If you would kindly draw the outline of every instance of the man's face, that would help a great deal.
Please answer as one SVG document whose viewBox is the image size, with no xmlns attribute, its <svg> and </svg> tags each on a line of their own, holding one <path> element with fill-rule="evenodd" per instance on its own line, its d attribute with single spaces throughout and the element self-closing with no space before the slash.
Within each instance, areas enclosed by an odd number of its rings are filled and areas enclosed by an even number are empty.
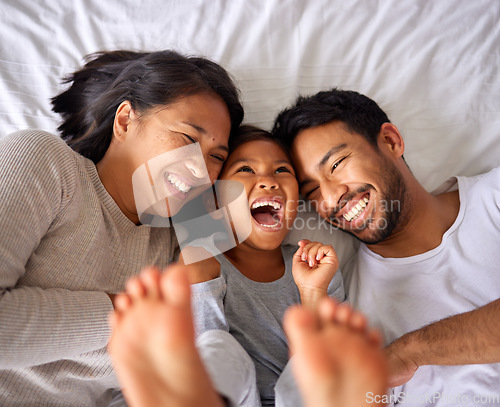
<svg viewBox="0 0 500 407">
<path fill-rule="evenodd" d="M 311 201 L 318 213 L 332 224 L 353 235 L 367 244 L 376 244 L 388 238 L 398 226 L 404 223 L 405 218 L 402 214 L 406 189 L 403 177 L 391 156 L 368 142 L 364 137 L 349 131 L 342 122 L 337 121 L 301 131 L 295 139 L 292 146 L 292 154 L 302 196 Z"/>
</svg>

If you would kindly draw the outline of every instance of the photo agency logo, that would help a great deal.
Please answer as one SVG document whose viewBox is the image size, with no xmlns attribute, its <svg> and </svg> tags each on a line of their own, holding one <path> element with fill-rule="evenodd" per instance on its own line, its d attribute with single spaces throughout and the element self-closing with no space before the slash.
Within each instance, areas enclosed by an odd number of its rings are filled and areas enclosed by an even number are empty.
<svg viewBox="0 0 500 407">
<path fill-rule="evenodd" d="M 371 202 L 367 199 L 355 205 L 356 213 L 352 217 L 347 219 L 342 215 L 338 220 L 335 215 L 350 201 L 340 201 L 338 207 L 332 210 L 325 201 L 305 200 L 300 199 L 298 203 L 297 210 L 298 215 L 294 220 L 291 226 L 296 230 L 315 230 L 319 229 L 330 230 L 334 230 L 343 229 L 349 222 L 357 219 L 365 209 L 369 211 L 363 226 L 373 230 L 385 230 L 388 226 L 389 222 L 395 218 L 401 212 L 402 202 L 399 200 L 380 200 Z M 319 216 L 308 216 L 314 213 L 330 214 L 330 218 L 324 218 Z M 306 216 L 301 216 L 301 214 L 309 214 Z M 378 216 L 373 215 L 378 214 Z"/>
<path fill-rule="evenodd" d="M 132 177 L 133 192 L 140 223 L 154 227 L 173 227 L 177 237 L 185 264 L 194 263 L 229 250 L 246 239 L 252 231 L 251 217 L 245 190 L 241 183 L 234 181 L 217 181 L 212 185 L 199 144 L 197 143 L 181 147 L 157 156 L 136 169 Z"/>
<path fill-rule="evenodd" d="M 418 406 L 427 405 L 435 405 L 439 403 L 449 406 L 485 406 L 489 405 L 494 406 L 498 406 L 500 402 L 500 394 L 480 394 L 476 393 L 472 394 L 453 393 L 449 393 L 437 391 L 432 393 L 413 393 L 399 392 L 381 395 L 370 392 L 366 393 L 366 402 L 368 405 L 373 404 L 401 404 Z"/>
</svg>

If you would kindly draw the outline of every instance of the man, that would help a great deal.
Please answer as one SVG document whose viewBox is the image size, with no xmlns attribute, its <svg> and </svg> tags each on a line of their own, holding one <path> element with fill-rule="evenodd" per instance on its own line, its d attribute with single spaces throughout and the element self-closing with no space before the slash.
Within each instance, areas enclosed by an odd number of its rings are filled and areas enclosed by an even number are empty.
<svg viewBox="0 0 500 407">
<path fill-rule="evenodd" d="M 403 158 L 404 142 L 398 130 L 374 101 L 356 92 L 333 89 L 308 97 L 299 97 L 294 106 L 281 112 L 275 123 L 274 133 L 289 145 L 296 169 L 301 194 L 311 201 L 320 215 L 334 225 L 353 235 L 362 242 L 358 254 L 346 267 L 346 289 L 349 301 L 368 316 L 369 320 L 382 331 L 389 345 L 386 349 L 391 376 L 390 383 L 395 388 L 385 401 L 390 404 L 415 405 L 475 405 L 500 406 L 500 342 L 498 338 L 500 325 L 500 168 L 473 178 L 456 177 L 453 189 L 448 185 L 437 194 L 429 194 L 414 177 Z"/>
</svg>

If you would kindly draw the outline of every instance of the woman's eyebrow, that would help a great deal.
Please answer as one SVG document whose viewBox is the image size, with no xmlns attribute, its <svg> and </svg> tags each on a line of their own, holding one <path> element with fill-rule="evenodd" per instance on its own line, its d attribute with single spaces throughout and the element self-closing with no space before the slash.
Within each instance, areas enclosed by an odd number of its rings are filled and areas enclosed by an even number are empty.
<svg viewBox="0 0 500 407">
<path fill-rule="evenodd" d="M 191 127 L 198 132 L 202 134 L 207 134 L 208 132 L 206 129 L 193 123 L 185 121 L 182 121 L 181 124 L 187 125 Z M 228 152 L 228 147 L 224 145 L 219 145 L 215 147 L 226 152 Z"/>
<path fill-rule="evenodd" d="M 183 121 L 182 120 L 181 124 L 183 124 L 187 125 L 191 127 L 200 133 L 206 134 L 207 132 L 207 130 L 206 129 L 191 122 Z"/>
</svg>

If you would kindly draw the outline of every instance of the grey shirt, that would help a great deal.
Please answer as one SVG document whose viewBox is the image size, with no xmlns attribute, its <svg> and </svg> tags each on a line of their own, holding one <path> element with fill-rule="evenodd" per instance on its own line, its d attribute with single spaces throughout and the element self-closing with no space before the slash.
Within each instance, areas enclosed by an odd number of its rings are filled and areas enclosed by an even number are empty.
<svg viewBox="0 0 500 407">
<path fill-rule="evenodd" d="M 196 329 L 198 334 L 213 329 L 222 329 L 230 332 L 244 348 L 255 363 L 257 378 L 257 384 L 263 406 L 274 405 L 274 387 L 289 358 L 287 341 L 283 329 L 282 322 L 285 311 L 291 305 L 300 303 L 300 295 L 292 274 L 292 258 L 298 247 L 287 245 L 281 247 L 285 265 L 285 274 L 279 279 L 272 282 L 256 282 L 249 279 L 239 272 L 225 256 L 220 254 L 215 256 L 221 267 L 221 273 L 218 278 L 205 282 L 192 285 L 192 298 Z M 337 271 L 328 289 L 329 295 L 340 301 L 344 301 L 345 297 L 341 273 Z M 214 254 L 209 245 L 203 246 Z"/>
<path fill-rule="evenodd" d="M 106 348 L 111 333 L 108 324 L 108 315 L 113 309 L 107 293 L 117 293 L 123 289 L 125 281 L 146 265 L 153 264 L 164 267 L 175 258 L 176 238 L 170 229 L 134 225 L 121 211 L 100 181 L 95 164 L 71 150 L 61 138 L 42 131 L 23 131 L 0 139 L 0 405 L 43 406 L 94 406 L 107 405 L 113 388 L 118 386 Z"/>
</svg>

